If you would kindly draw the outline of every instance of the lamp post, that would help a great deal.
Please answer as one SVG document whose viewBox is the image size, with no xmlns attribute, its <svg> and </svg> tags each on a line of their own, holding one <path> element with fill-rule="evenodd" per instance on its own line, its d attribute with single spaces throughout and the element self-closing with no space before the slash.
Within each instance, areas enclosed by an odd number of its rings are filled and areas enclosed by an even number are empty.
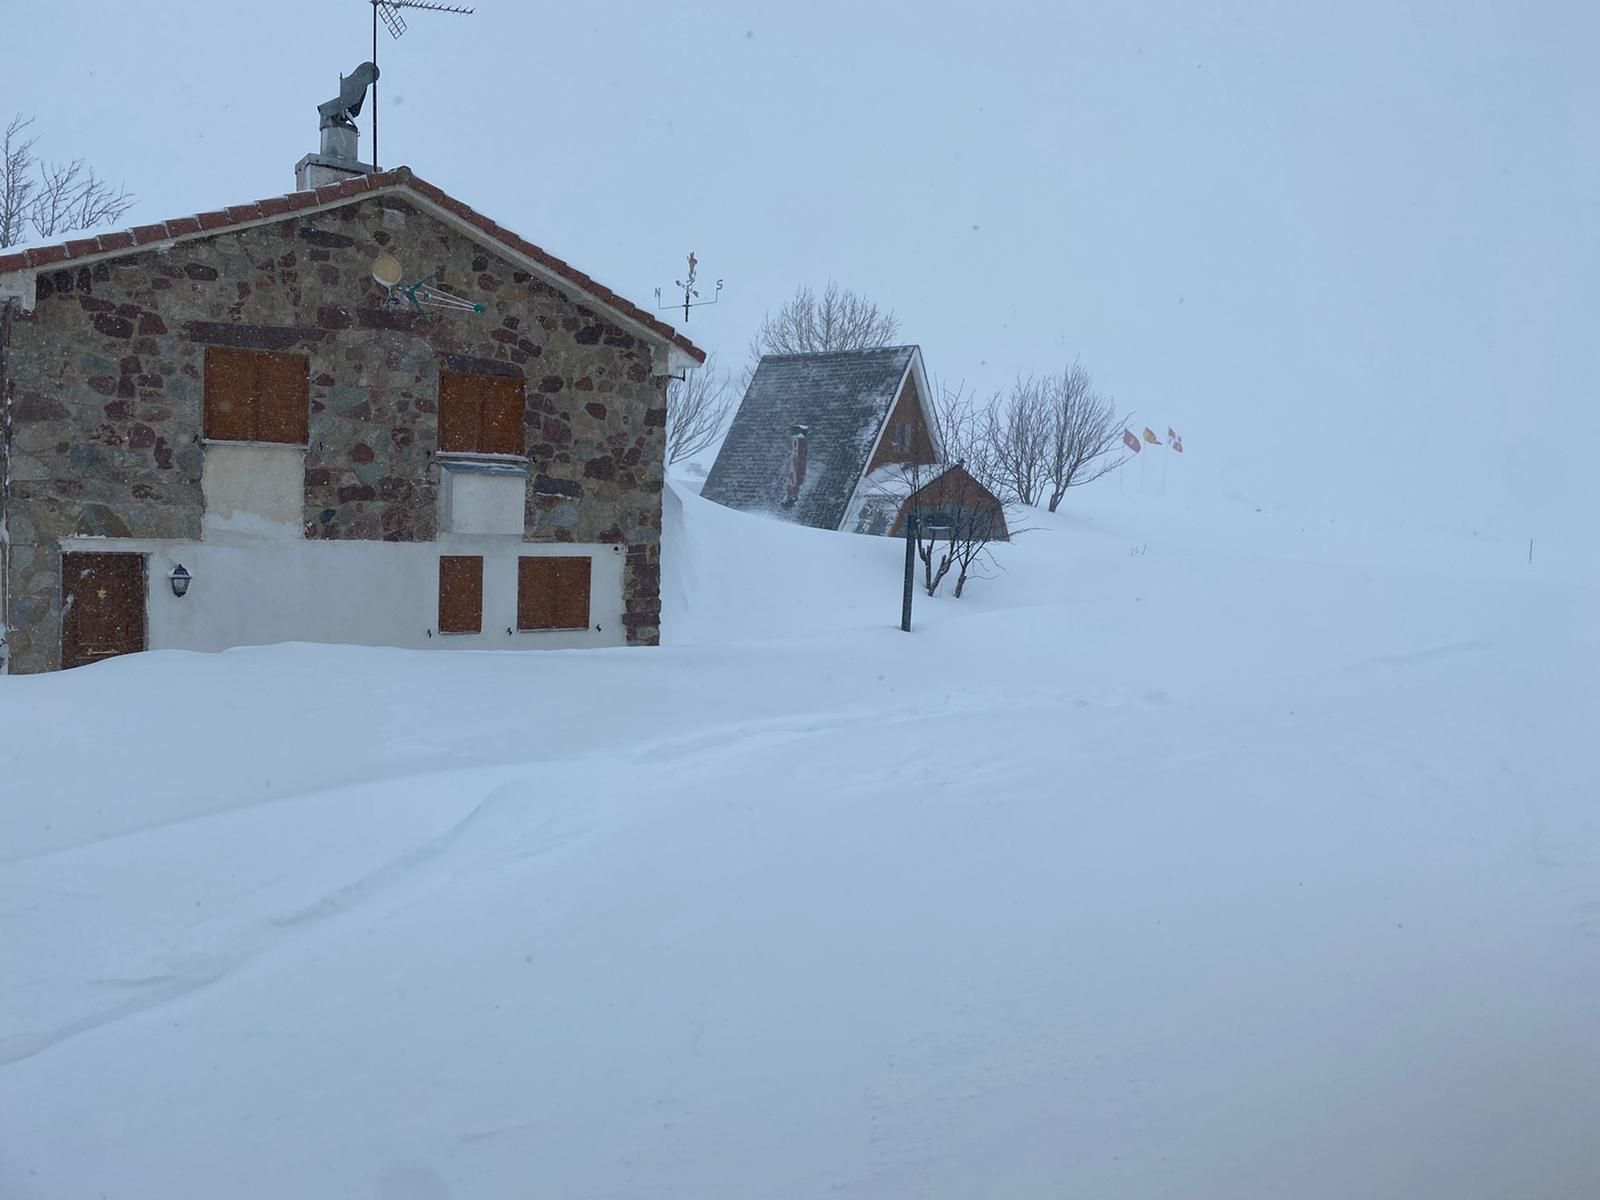
<svg viewBox="0 0 1600 1200">
<path fill-rule="evenodd" d="M 167 576 L 174 596 L 180 598 L 186 595 L 193 577 L 180 562 Z"/>
<path fill-rule="evenodd" d="M 914 588 L 917 516 L 914 511 L 907 515 L 905 536 L 906 544 L 901 629 L 906 632 L 911 632 L 911 618 Z"/>
</svg>

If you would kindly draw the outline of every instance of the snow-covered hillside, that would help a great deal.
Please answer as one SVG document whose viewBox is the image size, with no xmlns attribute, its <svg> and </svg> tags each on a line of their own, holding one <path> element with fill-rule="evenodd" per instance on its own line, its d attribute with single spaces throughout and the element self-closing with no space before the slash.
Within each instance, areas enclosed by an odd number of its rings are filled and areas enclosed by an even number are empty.
<svg viewBox="0 0 1600 1200">
<path fill-rule="evenodd" d="M 1246 505 L 1199 506 L 1101 488 L 1070 516 L 1040 516 L 963 600 L 919 600 L 915 634 L 897 631 L 901 550 L 892 542 L 799 530 L 669 493 L 663 650 L 481 655 L 297 646 L 129 657 L 55 676 L 0 680 L 0 1197 L 79 1197 L 874 1197 L 1590 1196 L 1600 1189 L 1593 1131 L 1600 1062 L 1600 773 L 1586 747 L 1600 723 L 1593 568 L 1472 532 L 1375 531 Z"/>
</svg>

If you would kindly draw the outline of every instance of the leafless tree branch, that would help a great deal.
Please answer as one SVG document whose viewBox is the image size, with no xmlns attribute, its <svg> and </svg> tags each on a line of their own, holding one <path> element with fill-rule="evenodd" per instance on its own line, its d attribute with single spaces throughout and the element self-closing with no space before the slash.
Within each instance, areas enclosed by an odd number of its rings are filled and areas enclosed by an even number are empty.
<svg viewBox="0 0 1600 1200">
<path fill-rule="evenodd" d="M 133 204 L 135 199 L 124 190 L 101 179 L 81 159 L 64 162 L 48 162 L 37 159 L 32 151 L 38 139 L 24 136 L 32 120 L 18 115 L 9 122 L 0 138 L 0 248 L 34 238 L 46 238 L 116 222 Z"/>
<path fill-rule="evenodd" d="M 1095 389 L 1091 374 L 1076 360 L 1041 390 L 1046 411 L 1046 454 L 1044 471 L 1048 494 L 1048 511 L 1055 512 L 1069 487 L 1090 483 L 1121 466 L 1127 460 L 1119 452 L 1126 417 L 1119 416 L 1111 399 Z"/>
<path fill-rule="evenodd" d="M 766 314 L 750 348 L 750 361 L 745 373 L 747 381 L 763 355 L 808 353 L 875 348 L 892 344 L 899 331 L 898 318 L 869 299 L 830 281 L 819 297 L 810 286 L 802 286 L 775 314 Z"/>
<path fill-rule="evenodd" d="M 910 465 L 905 468 L 905 488 L 917 498 L 912 510 L 917 519 L 916 552 L 923 565 L 923 591 L 933 596 L 951 571 L 955 572 L 954 596 L 959 599 L 978 564 L 991 560 L 990 547 L 1005 531 L 1006 503 L 988 440 L 988 408 L 979 405 L 962 385 L 951 389 L 934 383 L 935 401 L 929 406 L 945 458 L 937 465 Z"/>
<path fill-rule="evenodd" d="M 38 139 L 24 136 L 33 119 L 25 119 L 19 114 L 11 119 L 0 138 L 0 248 L 17 244 L 27 239 L 27 224 L 34 186 L 32 150 Z"/>
<path fill-rule="evenodd" d="M 686 373 L 685 378 L 671 380 L 667 393 L 667 463 L 672 464 L 690 458 L 711 446 L 723 433 L 732 411 L 733 403 L 726 374 L 717 371 L 713 354 L 700 369 Z"/>
<path fill-rule="evenodd" d="M 1050 409 L 1046 386 L 1034 377 L 1020 377 L 1007 394 L 995 396 L 984 417 L 984 443 L 997 480 L 1007 498 L 1023 505 L 1035 505 L 1040 500 L 1046 480 L 1049 445 Z"/>
</svg>

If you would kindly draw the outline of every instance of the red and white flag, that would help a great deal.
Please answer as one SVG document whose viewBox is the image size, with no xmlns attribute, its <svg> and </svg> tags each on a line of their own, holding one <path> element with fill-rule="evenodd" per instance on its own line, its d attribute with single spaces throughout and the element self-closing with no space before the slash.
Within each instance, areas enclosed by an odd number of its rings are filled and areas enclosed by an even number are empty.
<svg viewBox="0 0 1600 1200">
<path fill-rule="evenodd" d="M 1178 435 L 1169 425 L 1168 434 L 1168 438 L 1170 446 L 1175 452 L 1182 453 L 1183 449 L 1180 435 Z"/>
<path fill-rule="evenodd" d="M 1130 431 L 1125 430 L 1124 437 L 1124 443 L 1133 453 L 1137 454 L 1141 452 L 1142 446 L 1138 438 Z"/>
</svg>

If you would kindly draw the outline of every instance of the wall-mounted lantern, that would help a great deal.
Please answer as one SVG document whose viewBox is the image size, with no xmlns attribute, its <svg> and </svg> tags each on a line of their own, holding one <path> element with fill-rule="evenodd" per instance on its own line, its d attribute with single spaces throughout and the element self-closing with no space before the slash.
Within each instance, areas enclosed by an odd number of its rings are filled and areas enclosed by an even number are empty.
<svg viewBox="0 0 1600 1200">
<path fill-rule="evenodd" d="M 175 597 L 182 598 L 188 591 L 192 579 L 191 575 L 180 562 L 169 574 L 168 578 Z"/>
</svg>

